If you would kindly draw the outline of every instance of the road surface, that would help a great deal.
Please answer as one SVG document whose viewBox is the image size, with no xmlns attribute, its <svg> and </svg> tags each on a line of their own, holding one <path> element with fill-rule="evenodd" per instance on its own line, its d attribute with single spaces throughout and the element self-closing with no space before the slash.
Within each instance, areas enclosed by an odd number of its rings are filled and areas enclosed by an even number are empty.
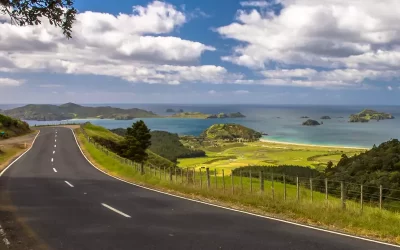
<svg viewBox="0 0 400 250">
<path fill-rule="evenodd" d="M 245 214 L 174 197 L 137 187 L 117 180 L 102 173 L 89 164 L 80 152 L 71 130 L 67 128 L 42 128 L 30 151 L 20 158 L 0 179 L 0 187 L 7 191 L 17 210 L 17 215 L 25 220 L 30 227 L 49 249 L 89 249 L 93 250 L 108 249 L 250 249 L 280 249 L 289 250 L 294 249 L 307 250 L 360 249 L 364 250 L 373 249 L 385 250 L 397 248 L 363 240 L 339 235 Z"/>
</svg>

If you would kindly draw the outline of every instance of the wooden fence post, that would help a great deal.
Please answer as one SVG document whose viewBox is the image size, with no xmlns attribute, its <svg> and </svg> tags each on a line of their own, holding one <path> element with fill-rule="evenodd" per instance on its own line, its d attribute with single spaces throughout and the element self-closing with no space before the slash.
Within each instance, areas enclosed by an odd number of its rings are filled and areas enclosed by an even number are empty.
<svg viewBox="0 0 400 250">
<path fill-rule="evenodd" d="M 175 179 L 175 183 L 177 183 L 177 167 L 174 168 Z"/>
<path fill-rule="evenodd" d="M 225 177 L 224 173 L 224 169 L 222 169 L 222 175 L 223 189 L 224 194 L 225 192 L 225 181 L 224 177 Z"/>
<path fill-rule="evenodd" d="M 310 180 L 310 189 L 311 195 L 310 193 L 311 197 L 310 195 L 311 201 L 312 203 L 313 201 L 313 182 L 311 177 Z"/>
<path fill-rule="evenodd" d="M 195 187 L 196 181 L 196 177 L 195 173 L 195 171 L 196 173 L 195 168 L 193 168 L 193 184 Z"/>
<path fill-rule="evenodd" d="M 217 189 L 218 188 L 217 185 L 217 171 L 218 170 L 214 169 L 214 173 L 215 183 L 215 188 Z"/>
<path fill-rule="evenodd" d="M 249 170 L 250 184 L 250 193 L 252 193 L 252 188 L 253 190 L 252 185 L 252 174 L 251 170 Z"/>
<path fill-rule="evenodd" d="M 299 196 L 300 192 L 299 187 L 299 178 L 297 175 L 296 180 L 296 198 L 298 202 L 300 198 Z"/>
<path fill-rule="evenodd" d="M 327 202 L 328 198 L 328 180 L 329 179 L 325 178 L 325 199 Z"/>
<path fill-rule="evenodd" d="M 345 208 L 346 210 L 345 195 L 344 186 L 344 182 L 342 181 L 340 182 L 341 186 L 341 201 L 343 211 Z"/>
<path fill-rule="evenodd" d="M 240 177 L 240 182 L 241 190 L 241 194 L 243 191 L 243 187 L 242 174 L 242 170 L 239 171 Z"/>
<path fill-rule="evenodd" d="M 360 199 L 361 213 L 363 210 L 363 186 L 361 183 L 360 188 Z"/>
<path fill-rule="evenodd" d="M 234 194 L 234 176 L 232 171 L 231 174 L 231 182 L 232 190 L 232 194 Z"/>
<path fill-rule="evenodd" d="M 274 175 L 272 171 L 271 176 L 271 189 L 272 199 L 274 200 L 275 193 L 274 192 Z"/>
<path fill-rule="evenodd" d="M 187 166 L 186 171 L 187 171 L 186 174 L 186 182 L 187 180 L 186 184 L 189 184 L 189 169 Z"/>
<path fill-rule="evenodd" d="M 286 187 L 286 176 L 284 173 L 283 177 L 284 191 L 284 200 L 285 202 L 287 198 Z"/>
<path fill-rule="evenodd" d="M 169 177 L 171 183 L 173 180 L 173 172 L 171 168 L 172 167 L 167 168 L 169 169 Z"/>
<path fill-rule="evenodd" d="M 200 175 L 200 187 L 202 190 L 202 168 L 199 169 Z"/>
<path fill-rule="evenodd" d="M 206 168 L 207 183 L 207 189 L 210 189 L 210 177 L 209 168 Z"/>
<path fill-rule="evenodd" d="M 383 190 L 382 185 L 380 185 L 379 190 L 380 195 L 379 196 L 379 205 L 381 211 L 382 209 L 382 204 Z"/>
<path fill-rule="evenodd" d="M 164 180 L 166 180 L 166 167 L 165 166 L 163 167 L 164 173 Z"/>
<path fill-rule="evenodd" d="M 264 192 L 264 180 L 263 171 L 260 171 L 259 173 L 260 177 L 259 175 L 260 185 L 260 192 Z"/>
</svg>

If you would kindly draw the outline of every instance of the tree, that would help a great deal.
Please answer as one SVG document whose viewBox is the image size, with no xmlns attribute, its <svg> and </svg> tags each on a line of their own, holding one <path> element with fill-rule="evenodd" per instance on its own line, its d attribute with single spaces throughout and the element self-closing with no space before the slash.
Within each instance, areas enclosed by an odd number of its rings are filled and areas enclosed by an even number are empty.
<svg viewBox="0 0 400 250">
<path fill-rule="evenodd" d="M 133 123 L 131 127 L 127 129 L 126 134 L 124 140 L 122 144 L 123 150 L 123 155 L 133 161 L 141 163 L 141 173 L 144 174 L 144 163 L 148 157 L 146 150 L 150 147 L 151 143 L 150 139 L 151 139 L 150 129 L 148 129 L 145 123 L 141 120 Z"/>
<path fill-rule="evenodd" d="M 73 6 L 74 0 L 0 0 L 0 13 L 10 16 L 12 25 L 13 24 L 21 26 L 30 25 L 37 25 L 41 24 L 41 18 L 44 17 L 48 19 L 51 25 L 59 27 L 63 30 L 63 34 L 68 38 L 71 38 L 72 29 L 72 25 L 75 20 L 75 16 L 77 11 Z"/>
</svg>

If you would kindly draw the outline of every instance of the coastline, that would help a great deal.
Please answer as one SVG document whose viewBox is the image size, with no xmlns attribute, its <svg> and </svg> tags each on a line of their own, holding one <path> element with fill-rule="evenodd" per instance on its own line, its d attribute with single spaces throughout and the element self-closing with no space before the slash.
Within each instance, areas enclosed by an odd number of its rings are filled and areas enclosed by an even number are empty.
<svg viewBox="0 0 400 250">
<path fill-rule="evenodd" d="M 371 148 L 361 147 L 352 146 L 334 145 L 324 145 L 310 144 L 302 143 L 284 142 L 271 140 L 265 139 L 260 139 L 260 142 L 270 143 L 275 144 L 279 144 L 297 146 L 312 147 L 331 148 L 336 148 L 351 149 L 368 150 Z"/>
</svg>

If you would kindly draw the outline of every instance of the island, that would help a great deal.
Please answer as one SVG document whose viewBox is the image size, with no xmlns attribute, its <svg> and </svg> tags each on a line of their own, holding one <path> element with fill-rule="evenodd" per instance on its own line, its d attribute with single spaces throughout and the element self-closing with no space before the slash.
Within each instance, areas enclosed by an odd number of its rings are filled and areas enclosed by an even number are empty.
<svg viewBox="0 0 400 250">
<path fill-rule="evenodd" d="M 306 120 L 308 121 L 303 122 L 303 124 L 301 125 L 308 126 L 316 126 L 321 125 L 319 122 L 311 119 Z"/>
<path fill-rule="evenodd" d="M 231 118 L 241 118 L 245 117 L 244 115 L 239 112 L 232 113 L 228 114 L 223 113 L 215 114 L 207 114 L 199 112 L 180 112 L 182 113 L 177 113 L 166 117 L 177 118 L 187 118 L 206 119 L 212 119 Z"/>
<path fill-rule="evenodd" d="M 231 123 L 233 124 L 215 124 L 211 126 L 202 132 L 200 136 L 202 138 L 210 140 L 215 140 L 238 141 L 258 141 L 262 137 L 261 133 L 254 130 L 241 125 Z"/>
<path fill-rule="evenodd" d="M 59 105 L 39 104 L 41 105 L 31 104 L 20 107 L 2 111 L 1 113 L 8 116 L 18 119 L 25 120 L 48 121 L 57 121 L 71 119 L 86 119 L 90 118 L 107 119 L 130 120 L 135 118 L 139 118 L 160 117 L 160 116 L 152 112 L 136 108 L 124 109 L 107 106 L 93 107 L 83 106 L 72 103 L 67 103 L 65 104 Z"/>
<path fill-rule="evenodd" d="M 359 114 L 354 114 L 350 115 L 349 120 L 349 122 L 355 123 L 356 122 L 361 122 L 363 123 L 368 122 L 371 120 L 377 120 L 377 121 L 381 120 L 390 119 L 394 119 L 394 116 L 388 113 L 380 112 L 374 110 L 368 109 L 364 109 L 364 110 L 358 113 Z"/>
<path fill-rule="evenodd" d="M 304 119 L 308 119 L 310 117 L 306 116 L 301 116 L 300 118 Z"/>
<path fill-rule="evenodd" d="M 319 119 L 331 119 L 331 117 L 329 116 L 323 116 Z"/>
<path fill-rule="evenodd" d="M 167 110 L 166 108 L 166 113 L 181 113 L 185 111 L 182 109 L 180 109 L 177 111 L 173 109 L 169 108 Z"/>
</svg>

